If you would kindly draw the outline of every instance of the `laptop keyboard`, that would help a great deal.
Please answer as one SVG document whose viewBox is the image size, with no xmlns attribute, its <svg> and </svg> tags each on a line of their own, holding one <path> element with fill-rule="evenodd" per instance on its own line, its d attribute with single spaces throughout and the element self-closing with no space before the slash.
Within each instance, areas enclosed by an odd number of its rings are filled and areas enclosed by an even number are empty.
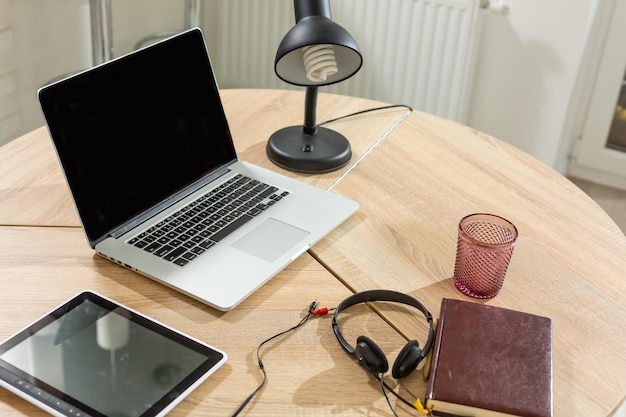
<svg viewBox="0 0 626 417">
<path fill-rule="evenodd" d="M 131 244 L 177 265 L 184 266 L 238 228 L 287 196 L 288 192 L 239 174 L 185 206 L 170 216 L 129 240 Z"/>
</svg>

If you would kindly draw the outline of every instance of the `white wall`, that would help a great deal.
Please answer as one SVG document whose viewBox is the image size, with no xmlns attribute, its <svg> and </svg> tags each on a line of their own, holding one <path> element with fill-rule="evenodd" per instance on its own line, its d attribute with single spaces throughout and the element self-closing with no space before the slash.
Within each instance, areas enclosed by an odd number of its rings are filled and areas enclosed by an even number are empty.
<svg viewBox="0 0 626 417">
<path fill-rule="evenodd" d="M 562 172 L 566 169 L 567 155 L 571 141 L 570 116 L 573 111 L 570 100 L 576 96 L 576 87 L 587 34 L 589 17 L 594 8 L 594 0 L 513 0 L 513 12 L 508 16 L 486 15 L 483 35 L 468 123 L 473 127 L 502 139 L 523 150 Z"/>
<path fill-rule="evenodd" d="M 36 97 L 37 89 L 54 76 L 84 68 L 90 64 L 90 49 L 87 1 L 83 0 L 40 0 L 36 1 L 0 0 L 0 145 L 5 142 L 25 132 L 42 125 L 43 121 Z"/>
<path fill-rule="evenodd" d="M 563 172 L 571 138 L 568 128 L 571 111 L 570 99 L 574 96 L 590 12 L 596 0 L 511 0 L 514 9 L 508 17 L 485 12 L 485 24 L 470 109 L 468 124 L 508 142 Z M 91 63 L 87 0 L 0 0 L 0 35 L 3 27 L 11 26 L 13 33 L 13 48 L 8 54 L 0 49 L 0 77 L 8 55 L 15 64 L 20 92 L 14 92 L 9 105 L 0 96 L 0 145 L 3 141 L 1 124 L 3 116 L 17 103 L 24 109 L 19 128 L 3 140 L 9 140 L 44 123 L 35 96 L 36 89 L 50 78 L 86 66 Z M 129 51 L 134 43 L 145 35 L 164 30 L 183 29 L 183 1 L 149 0 L 113 0 L 114 46 L 118 55 Z M 213 34 L 211 29 L 204 29 L 210 35 L 209 44 L 219 41 L 219 34 Z M 209 13 L 206 7 L 205 24 L 217 18 Z M 291 0 L 285 0 L 286 7 L 291 7 Z"/>
<path fill-rule="evenodd" d="M 89 0 L 0 0 L 0 146 L 5 143 L 45 123 L 36 96 L 37 90 L 53 78 L 90 67 L 92 62 Z M 113 23 L 115 56 L 131 51 L 135 42 L 147 35 L 164 30 L 181 30 L 184 25 L 184 2 L 167 0 L 113 0 Z"/>
</svg>

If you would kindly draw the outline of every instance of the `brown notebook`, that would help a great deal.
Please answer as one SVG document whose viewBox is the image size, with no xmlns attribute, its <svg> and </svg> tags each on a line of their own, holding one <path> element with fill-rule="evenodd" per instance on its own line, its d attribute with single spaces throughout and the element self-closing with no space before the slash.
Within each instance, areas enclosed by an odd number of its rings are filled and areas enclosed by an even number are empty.
<svg viewBox="0 0 626 417">
<path fill-rule="evenodd" d="M 522 312 L 460 300 L 443 299 L 434 347 L 425 401 L 427 407 L 434 406 L 433 411 L 475 417 L 502 417 L 507 416 L 530 417 L 552 417 L 552 326 L 551 319 Z"/>
</svg>

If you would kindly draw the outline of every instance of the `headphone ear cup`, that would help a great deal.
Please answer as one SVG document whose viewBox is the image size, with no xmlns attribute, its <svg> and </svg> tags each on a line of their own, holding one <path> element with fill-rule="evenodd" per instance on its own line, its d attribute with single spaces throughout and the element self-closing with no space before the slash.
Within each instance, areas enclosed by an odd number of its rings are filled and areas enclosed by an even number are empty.
<svg viewBox="0 0 626 417">
<path fill-rule="evenodd" d="M 411 372 L 417 368 L 417 366 L 422 358 L 422 352 L 417 341 L 413 340 L 407 343 L 400 352 L 392 368 L 392 374 L 393 378 L 398 379 L 404 378 L 411 374 Z"/>
<path fill-rule="evenodd" d="M 373 340 L 365 336 L 359 336 L 357 339 L 357 344 L 355 348 L 355 353 L 360 365 L 364 367 L 369 371 L 376 374 L 385 372 L 389 369 L 386 357 L 382 351 Z"/>
</svg>

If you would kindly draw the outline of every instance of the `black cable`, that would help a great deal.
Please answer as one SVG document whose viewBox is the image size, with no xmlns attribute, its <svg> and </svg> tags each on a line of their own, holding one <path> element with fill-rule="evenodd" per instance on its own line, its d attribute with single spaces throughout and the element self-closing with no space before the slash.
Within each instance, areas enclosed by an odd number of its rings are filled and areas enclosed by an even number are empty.
<svg viewBox="0 0 626 417">
<path fill-rule="evenodd" d="M 377 107 L 355 112 L 347 115 L 342 116 L 332 119 L 321 122 L 318 125 L 320 126 L 341 120 L 347 118 L 352 117 L 370 112 L 378 111 L 383 110 L 395 108 L 405 108 L 412 112 L 414 110 L 410 106 L 402 104 L 396 104 L 392 105 Z"/>
<path fill-rule="evenodd" d="M 415 409 L 415 405 L 401 396 L 397 393 L 385 382 L 383 378 L 377 377 L 383 386 L 385 388 L 390 392 L 397 398 L 412 409 Z"/>
<path fill-rule="evenodd" d="M 385 389 L 386 384 L 384 382 L 384 374 L 382 374 L 380 379 L 381 383 L 381 390 L 385 398 L 390 409 L 394 415 L 396 417 L 398 417 L 398 415 L 395 411 L 392 405 L 389 397 Z"/>
<path fill-rule="evenodd" d="M 398 381 L 400 386 L 406 391 L 414 398 L 417 399 L 417 396 L 411 392 L 408 388 L 404 383 L 402 379 L 399 379 Z"/>
<path fill-rule="evenodd" d="M 417 406 L 418 401 L 421 408 L 421 403 L 417 397 L 409 390 L 401 379 L 398 380 L 400 386 L 406 390 L 409 394 L 415 398 L 416 403 L 412 404 L 407 400 L 402 397 L 384 382 L 384 374 L 379 375 L 381 376 L 373 375 L 378 379 L 381 384 L 381 390 L 386 400 L 388 405 L 394 416 L 398 417 L 387 393 L 388 390 L 399 399 L 406 405 L 407 405 L 412 409 L 414 409 L 425 414 L 424 416 L 433 417 L 432 409 L 428 410 L 422 409 Z"/>
<path fill-rule="evenodd" d="M 367 371 L 371 373 L 377 381 L 381 383 L 382 390 L 389 403 L 389 401 L 386 394 L 384 390 L 386 388 L 390 392 L 397 398 L 412 409 L 416 409 L 415 405 L 409 401 L 402 397 L 397 393 L 387 384 L 382 376 L 372 370 L 370 366 L 363 360 L 359 358 L 359 364 L 364 367 Z"/>
<path fill-rule="evenodd" d="M 232 417 L 239 415 L 247 405 L 262 388 L 266 382 L 267 376 L 263 363 L 260 357 L 260 350 L 265 344 L 304 325 L 313 314 L 313 312 L 317 306 L 319 300 L 316 300 L 311 303 L 307 314 L 295 325 L 290 328 L 272 336 L 269 338 L 261 342 L 257 348 L 257 361 L 260 369 L 263 375 L 263 379 L 259 385 L 242 403 L 237 410 L 233 413 Z"/>
</svg>

